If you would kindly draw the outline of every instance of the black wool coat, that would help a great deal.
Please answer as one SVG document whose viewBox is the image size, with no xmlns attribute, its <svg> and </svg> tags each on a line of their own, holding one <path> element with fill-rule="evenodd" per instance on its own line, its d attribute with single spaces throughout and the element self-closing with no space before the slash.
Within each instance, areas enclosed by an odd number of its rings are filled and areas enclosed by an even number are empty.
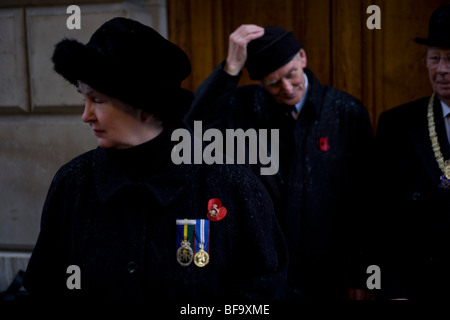
<svg viewBox="0 0 450 320">
<path fill-rule="evenodd" d="M 239 165 L 208 165 L 172 164 L 171 155 L 173 144 L 170 130 L 165 130 L 160 136 L 139 146 L 123 150 L 97 148 L 74 159 L 60 169 L 53 180 L 43 210 L 40 234 L 25 275 L 24 285 L 33 297 L 63 297 L 197 301 L 229 301 L 235 299 L 284 299 L 287 259 L 285 242 L 274 214 L 272 204 L 261 182 Z M 224 219 L 210 223 L 210 263 L 201 269 L 194 264 L 184 267 L 177 262 L 176 253 L 180 245 L 177 241 L 176 219 L 207 219 L 208 201 L 213 198 L 219 198 L 228 211 Z M 66 272 L 69 265 L 79 266 L 81 273 L 81 289 L 68 289 L 66 282 L 71 274 Z"/>
<path fill-rule="evenodd" d="M 440 179 L 442 175 L 432 149 L 428 126 L 427 113 L 429 96 L 397 107 L 385 112 L 380 115 L 376 138 L 378 172 L 378 194 L 379 212 L 383 214 L 378 230 L 381 237 L 382 251 L 381 256 L 385 268 L 384 292 L 387 298 L 429 299 L 450 298 L 448 288 L 450 284 L 448 273 L 450 266 L 449 246 L 450 242 L 450 191 L 440 187 Z M 436 130 L 444 159 L 450 159 L 450 148 L 447 138 L 440 100 L 436 97 L 433 103 Z"/>
<path fill-rule="evenodd" d="M 260 163 L 251 168 L 266 186 L 274 202 L 278 218 L 283 228 L 288 243 L 290 258 L 289 284 L 292 297 L 327 299 L 342 298 L 345 286 L 358 286 L 356 279 L 349 281 L 349 264 L 355 265 L 352 261 L 360 260 L 364 236 L 370 184 L 365 176 L 370 165 L 373 145 L 373 135 L 370 121 L 367 111 L 357 99 L 346 93 L 321 84 L 309 69 L 305 69 L 309 83 L 307 99 L 297 121 L 293 119 L 287 106 L 277 103 L 267 91 L 258 85 L 238 86 L 239 76 L 230 76 L 223 70 L 223 62 L 196 91 L 193 104 L 187 116 L 187 121 L 203 120 L 203 128 L 210 126 L 224 130 L 230 128 L 279 129 L 280 167 L 277 174 L 270 176 L 259 175 Z M 326 141 L 326 147 L 320 145 Z"/>
</svg>

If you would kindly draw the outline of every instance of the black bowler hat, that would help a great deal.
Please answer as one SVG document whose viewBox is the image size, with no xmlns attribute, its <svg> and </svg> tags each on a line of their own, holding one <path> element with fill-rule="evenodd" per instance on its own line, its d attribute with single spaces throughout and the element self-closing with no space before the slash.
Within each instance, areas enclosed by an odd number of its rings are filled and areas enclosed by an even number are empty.
<svg viewBox="0 0 450 320">
<path fill-rule="evenodd" d="M 429 31 L 428 38 L 414 38 L 415 42 L 426 45 L 446 48 L 450 48 L 450 4 L 444 4 L 434 11 L 430 18 L 429 27 Z"/>
<path fill-rule="evenodd" d="M 292 60 L 292 59 L 303 47 L 302 43 L 294 36 L 292 32 L 276 26 L 264 27 L 264 34 L 262 37 L 252 40 L 247 46 L 247 60 L 245 65 L 249 73 L 251 79 L 256 80 L 260 80 L 269 74 L 283 66 Z"/>
<path fill-rule="evenodd" d="M 54 69 L 72 84 L 77 85 L 78 80 L 105 94 L 118 99 L 134 107 L 150 112 L 164 121 L 169 121 L 176 115 L 181 116 L 188 109 L 179 101 L 185 101 L 186 93 L 181 87 L 181 82 L 190 75 L 191 67 L 189 59 L 183 50 L 162 36 L 152 28 L 131 19 L 117 17 L 106 22 L 93 34 L 86 45 L 70 39 L 64 39 L 56 45 L 52 58 Z"/>
</svg>

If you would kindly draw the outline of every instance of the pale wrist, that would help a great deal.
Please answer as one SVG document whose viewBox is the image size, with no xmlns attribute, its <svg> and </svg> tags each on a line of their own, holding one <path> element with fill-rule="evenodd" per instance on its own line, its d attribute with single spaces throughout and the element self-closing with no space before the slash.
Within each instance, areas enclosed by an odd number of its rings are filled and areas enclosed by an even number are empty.
<svg viewBox="0 0 450 320">
<path fill-rule="evenodd" d="M 230 75 L 235 76 L 239 74 L 242 68 L 243 67 L 237 66 L 236 66 L 227 62 L 226 62 L 224 66 L 223 70 Z"/>
</svg>

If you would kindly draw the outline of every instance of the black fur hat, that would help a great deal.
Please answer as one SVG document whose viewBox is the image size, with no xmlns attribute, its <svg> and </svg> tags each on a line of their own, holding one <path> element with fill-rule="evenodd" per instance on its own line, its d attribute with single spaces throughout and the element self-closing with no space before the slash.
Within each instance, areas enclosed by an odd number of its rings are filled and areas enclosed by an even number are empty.
<svg viewBox="0 0 450 320">
<path fill-rule="evenodd" d="M 56 45 L 52 59 L 55 71 L 76 86 L 78 80 L 105 94 L 118 99 L 132 106 L 152 113 L 164 121 L 169 121 L 174 117 L 178 118 L 184 114 L 189 106 L 185 101 L 190 99 L 191 95 L 181 88 L 181 82 L 188 77 L 191 71 L 191 67 L 189 59 L 183 50 L 163 37 L 153 29 L 138 22 L 127 18 L 118 17 L 110 20 L 103 24 L 92 36 L 86 45 L 75 40 L 65 39 Z"/>
<path fill-rule="evenodd" d="M 276 26 L 264 27 L 264 34 L 262 37 L 252 40 L 247 47 L 247 56 L 246 67 L 252 80 L 260 80 L 267 75 L 285 65 L 303 48 L 303 44 L 294 36 L 292 32 Z"/>
</svg>

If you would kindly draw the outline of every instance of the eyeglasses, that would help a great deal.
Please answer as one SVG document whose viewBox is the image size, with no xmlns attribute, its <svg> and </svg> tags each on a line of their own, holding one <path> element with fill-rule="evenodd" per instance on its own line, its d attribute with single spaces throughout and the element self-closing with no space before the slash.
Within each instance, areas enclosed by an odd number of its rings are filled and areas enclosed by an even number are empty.
<svg viewBox="0 0 450 320">
<path fill-rule="evenodd" d="M 433 55 L 427 55 L 422 58 L 422 63 L 428 68 L 437 68 L 441 60 L 443 60 L 445 64 L 446 67 L 450 69 L 450 54 L 449 54 L 445 57 L 440 57 L 442 56 L 435 54 L 431 54 Z"/>
</svg>

